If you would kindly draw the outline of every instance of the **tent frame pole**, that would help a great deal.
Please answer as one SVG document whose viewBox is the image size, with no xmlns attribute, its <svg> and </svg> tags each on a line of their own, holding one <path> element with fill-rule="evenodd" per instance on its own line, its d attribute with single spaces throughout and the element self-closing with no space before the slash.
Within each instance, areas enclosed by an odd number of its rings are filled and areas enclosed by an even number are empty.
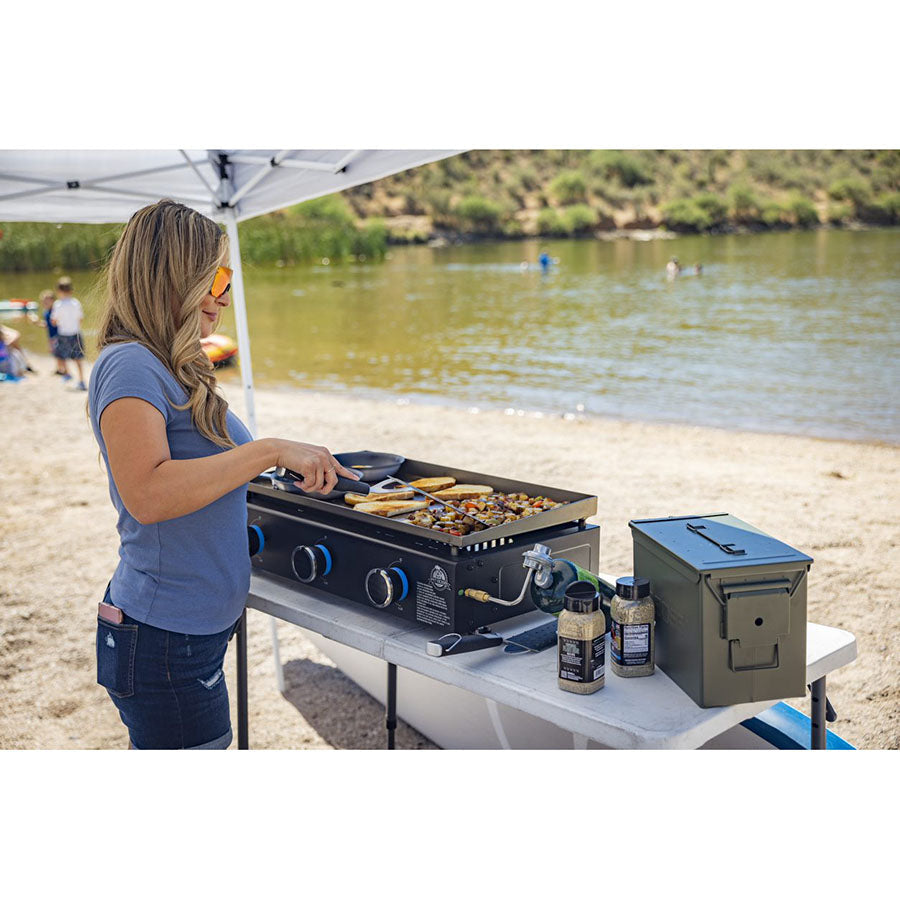
<svg viewBox="0 0 900 900">
<path fill-rule="evenodd" d="M 244 394 L 247 425 L 253 439 L 258 436 L 255 410 L 255 399 L 246 304 L 236 210 L 228 206 L 222 211 L 230 246 L 230 263 L 233 270 L 232 291 L 234 298 L 235 318 L 238 340 L 240 370 Z M 280 647 L 275 617 L 269 617 L 277 687 L 280 693 L 284 693 L 285 688 L 283 668 L 280 656 Z M 245 633 L 244 640 L 248 640 Z"/>
<path fill-rule="evenodd" d="M 233 272 L 232 287 L 238 343 L 241 378 L 245 402 L 245 410 L 248 429 L 254 439 L 258 436 L 255 409 L 255 400 L 249 335 L 246 304 L 236 212 L 233 208 L 228 207 L 223 210 L 224 221 L 230 245 L 230 261 Z"/>
</svg>

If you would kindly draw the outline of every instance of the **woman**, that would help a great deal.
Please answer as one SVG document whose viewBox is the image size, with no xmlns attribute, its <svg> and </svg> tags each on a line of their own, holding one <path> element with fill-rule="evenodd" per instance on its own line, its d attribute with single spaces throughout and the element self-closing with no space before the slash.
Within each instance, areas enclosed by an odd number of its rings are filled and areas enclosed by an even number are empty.
<svg viewBox="0 0 900 900">
<path fill-rule="evenodd" d="M 107 297 L 98 330 L 100 354 L 90 377 L 89 416 L 108 471 L 110 496 L 119 516 L 120 560 L 99 610 L 97 637 L 98 682 L 106 688 L 128 730 L 132 747 L 140 749 L 225 749 L 231 741 L 228 695 L 222 668 L 227 644 L 241 616 L 249 586 L 246 483 L 276 464 L 302 473 L 304 491 L 331 491 L 339 473 L 355 479 L 357 474 L 341 466 L 325 447 L 277 439 L 254 440 L 217 391 L 212 367 L 199 342 L 214 331 L 221 309 L 229 304 L 228 238 L 213 221 L 180 204 L 165 199 L 134 214 L 114 248 L 108 268 Z"/>
</svg>

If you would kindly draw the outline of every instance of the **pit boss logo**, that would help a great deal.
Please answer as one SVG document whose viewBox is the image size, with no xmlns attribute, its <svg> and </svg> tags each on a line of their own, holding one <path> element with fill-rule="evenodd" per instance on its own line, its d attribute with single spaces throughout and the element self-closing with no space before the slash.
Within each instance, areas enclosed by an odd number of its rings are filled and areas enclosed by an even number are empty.
<svg viewBox="0 0 900 900">
<path fill-rule="evenodd" d="M 435 565 L 431 572 L 429 580 L 434 589 L 440 591 L 446 590 L 449 586 L 449 580 L 448 573 L 440 565 Z"/>
</svg>

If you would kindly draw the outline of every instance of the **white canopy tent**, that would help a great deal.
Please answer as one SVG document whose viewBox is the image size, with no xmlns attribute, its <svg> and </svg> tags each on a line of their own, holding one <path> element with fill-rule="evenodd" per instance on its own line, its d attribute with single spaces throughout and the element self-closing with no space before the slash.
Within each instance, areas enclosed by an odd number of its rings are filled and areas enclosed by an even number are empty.
<svg viewBox="0 0 900 900">
<path fill-rule="evenodd" d="M 0 150 L 0 222 L 113 223 L 126 222 L 137 209 L 166 197 L 183 203 L 224 224 L 230 240 L 233 290 L 241 375 L 250 434 L 257 435 L 250 343 L 237 224 L 241 221 L 307 200 L 339 191 L 462 152 L 452 150 L 229 150 Z M 271 630 L 278 689 L 285 691 L 275 618 Z"/>
<path fill-rule="evenodd" d="M 231 242 L 235 315 L 241 372 L 248 426 L 253 436 L 257 434 L 250 344 L 237 224 L 241 221 L 307 200 L 371 181 L 461 152 L 456 150 L 219 150 L 0 150 L 0 222 L 31 221 L 63 223 L 117 223 L 127 221 L 137 209 L 165 197 L 177 200 L 224 224 Z"/>
</svg>

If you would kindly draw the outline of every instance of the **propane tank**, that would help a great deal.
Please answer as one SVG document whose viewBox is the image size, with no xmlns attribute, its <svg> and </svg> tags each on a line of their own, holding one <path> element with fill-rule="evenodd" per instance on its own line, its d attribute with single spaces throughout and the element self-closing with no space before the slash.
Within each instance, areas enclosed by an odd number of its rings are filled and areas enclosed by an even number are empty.
<svg viewBox="0 0 900 900">
<path fill-rule="evenodd" d="M 567 559 L 551 557 L 549 547 L 536 543 L 533 549 L 523 552 L 523 567 L 534 571 L 529 588 L 529 595 L 535 607 L 544 612 L 557 615 L 563 610 L 566 589 L 576 581 L 588 581 L 601 591 L 601 586 L 597 576 Z"/>
</svg>

